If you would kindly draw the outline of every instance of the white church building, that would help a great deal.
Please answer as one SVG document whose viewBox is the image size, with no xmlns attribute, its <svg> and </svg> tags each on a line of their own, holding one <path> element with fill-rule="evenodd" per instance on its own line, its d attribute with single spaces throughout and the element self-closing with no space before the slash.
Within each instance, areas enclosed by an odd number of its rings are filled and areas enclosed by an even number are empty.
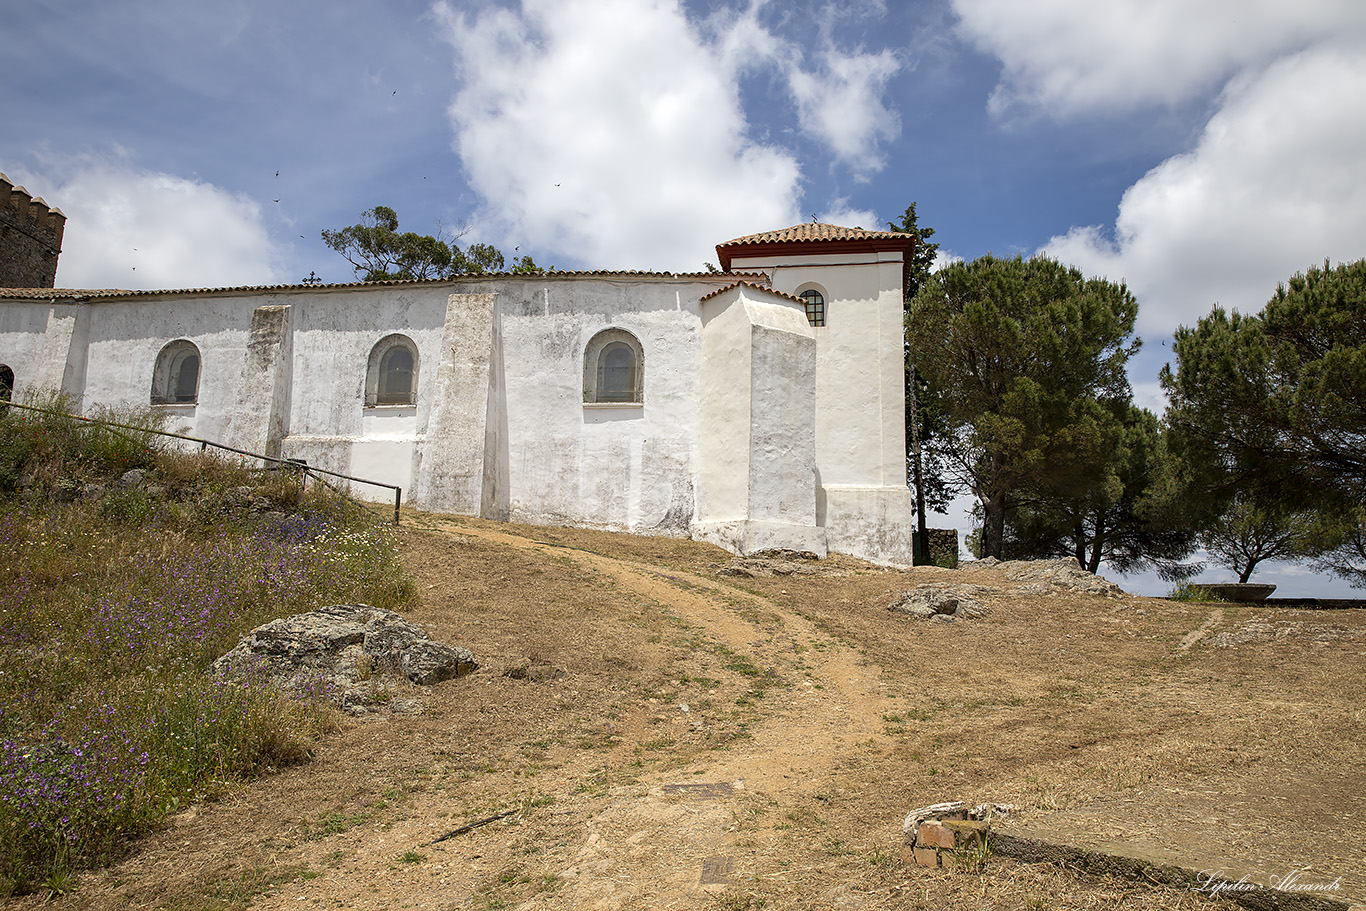
<svg viewBox="0 0 1366 911">
<path fill-rule="evenodd" d="M 718 244 L 721 273 L 561 272 L 464 276 L 447 280 L 148 291 L 37 289 L 0 290 L 0 376 L 15 393 L 59 388 L 83 407 L 150 404 L 165 414 L 167 429 L 402 487 L 404 501 L 423 509 L 536 524 L 580 526 L 702 539 L 743 554 L 771 548 L 847 553 L 882 563 L 911 563 L 912 498 L 906 484 L 903 357 L 903 288 L 912 235 L 810 223 Z"/>
</svg>

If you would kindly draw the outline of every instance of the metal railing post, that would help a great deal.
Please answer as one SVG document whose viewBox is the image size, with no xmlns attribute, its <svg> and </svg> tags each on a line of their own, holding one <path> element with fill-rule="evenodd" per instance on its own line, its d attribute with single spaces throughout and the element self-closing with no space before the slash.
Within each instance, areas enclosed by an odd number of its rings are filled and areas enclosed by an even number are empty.
<svg viewBox="0 0 1366 911">
<path fill-rule="evenodd" d="M 195 436 L 95 419 L 8 401 L 5 405 L 28 411 L 72 419 L 85 424 L 95 424 L 137 432 L 199 443 L 201 452 L 206 452 L 209 446 L 283 467 L 287 464 L 302 467 L 305 478 L 312 472 L 372 486 L 394 490 L 394 523 L 398 526 L 402 492 L 400 486 L 307 466 L 306 462 L 272 457 L 240 449 Z M 341 494 L 350 499 L 349 494 Z"/>
</svg>

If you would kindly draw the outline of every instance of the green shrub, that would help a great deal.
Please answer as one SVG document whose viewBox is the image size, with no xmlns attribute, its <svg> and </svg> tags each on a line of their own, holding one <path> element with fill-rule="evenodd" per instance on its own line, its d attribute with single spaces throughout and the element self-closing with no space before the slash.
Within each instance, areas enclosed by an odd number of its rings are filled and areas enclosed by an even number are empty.
<svg viewBox="0 0 1366 911">
<path fill-rule="evenodd" d="M 334 603 L 366 603 L 401 610 L 415 602 L 415 591 L 397 559 L 396 534 L 377 514 L 316 486 L 304 495 L 296 475 L 256 472 L 227 460 L 143 446 L 136 435 L 94 435 L 66 415 L 17 420 L 11 408 L 0 420 L 0 480 L 25 473 L 46 478 L 48 497 L 0 499 L 0 676 L 0 895 L 69 882 L 72 871 L 111 859 L 127 841 L 190 803 L 217 795 L 236 780 L 307 759 L 333 712 L 313 694 L 282 693 L 263 685 L 220 682 L 208 666 L 246 631 L 271 619 Z M 110 484 L 101 498 L 61 501 L 80 490 L 74 475 L 89 480 L 120 473 L 141 466 L 165 492 Z M 274 508 L 263 513 L 231 505 L 229 492 L 244 485 Z"/>
</svg>

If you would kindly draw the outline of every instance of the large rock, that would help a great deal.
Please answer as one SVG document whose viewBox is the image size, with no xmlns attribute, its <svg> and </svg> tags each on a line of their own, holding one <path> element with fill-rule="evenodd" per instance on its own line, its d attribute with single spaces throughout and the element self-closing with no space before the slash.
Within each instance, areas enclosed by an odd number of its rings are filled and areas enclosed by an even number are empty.
<svg viewBox="0 0 1366 911">
<path fill-rule="evenodd" d="M 1058 590 L 1111 597 L 1124 596 L 1123 590 L 1116 584 L 1082 569 L 1074 559 L 1065 558 L 1050 560 L 1008 561 L 995 563 L 995 568 L 1012 580 L 1027 584 L 1021 591 L 1033 594 L 1047 594 Z"/>
<path fill-rule="evenodd" d="M 980 595 L 999 594 L 999 591 L 986 586 L 972 585 L 954 585 L 942 583 L 928 583 L 901 593 L 887 608 L 893 612 L 907 614 L 924 619 L 974 619 L 982 617 L 990 612 L 977 599 Z"/>
<path fill-rule="evenodd" d="M 418 685 L 429 685 L 474 671 L 478 666 L 469 650 L 434 641 L 423 631 L 394 612 L 365 605 L 332 605 L 310 612 L 268 622 L 245 635 L 236 647 L 213 663 L 214 672 L 222 676 L 264 681 L 291 691 L 321 695 L 354 714 L 363 714 L 391 696 L 387 683 L 397 677 Z"/>
</svg>

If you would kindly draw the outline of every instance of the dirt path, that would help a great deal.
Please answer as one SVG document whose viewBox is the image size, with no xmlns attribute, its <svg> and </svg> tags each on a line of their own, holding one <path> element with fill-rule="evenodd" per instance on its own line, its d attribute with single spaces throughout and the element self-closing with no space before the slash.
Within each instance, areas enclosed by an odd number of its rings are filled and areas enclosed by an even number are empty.
<svg viewBox="0 0 1366 911">
<path fill-rule="evenodd" d="M 580 550 L 552 546 L 507 533 L 464 527 L 458 533 L 506 546 L 547 553 L 611 580 L 611 584 L 653 604 L 681 624 L 698 631 L 743 667 L 757 667 L 764 675 L 788 674 L 795 666 L 793 643 L 815 643 L 821 654 L 820 666 L 765 705 L 767 711 L 750 738 L 664 771 L 641 775 L 636 783 L 599 796 L 565 793 L 555 795 L 555 814 L 582 818 L 583 837 L 540 853 L 519 878 L 554 878 L 559 886 L 536 897 L 534 908 L 694 908 L 707 896 L 753 880 L 758 874 L 784 875 L 768 854 L 777 840 L 738 823 L 749 807 L 764 803 L 766 813 L 785 820 L 801 802 L 829 787 L 840 750 L 881 737 L 879 717 L 892 707 L 879 692 L 879 672 L 848 647 L 801 616 L 770 601 L 689 572 L 664 571 Z M 428 814 L 443 816 L 439 808 L 417 805 L 393 829 L 360 835 L 350 849 L 359 857 L 386 861 L 337 871 L 338 883 L 381 877 L 387 881 L 381 897 L 341 896 L 328 887 L 331 876 L 290 884 L 257 904 L 271 910 L 323 905 L 352 908 L 448 908 L 477 897 L 482 862 L 498 851 L 488 843 L 502 837 L 497 826 L 457 842 L 453 839 L 428 849 L 439 862 L 394 870 L 389 862 L 408 834 L 440 829 Z M 684 702 L 663 707 L 684 720 L 693 712 Z M 454 869 L 468 870 L 464 883 Z"/>
<path fill-rule="evenodd" d="M 1366 613 L 1325 615 L 1090 595 L 1012 593 L 1004 575 L 985 569 L 891 571 L 838 557 L 821 562 L 812 575 L 760 578 L 718 577 L 727 554 L 695 542 L 429 516 L 405 531 L 405 561 L 424 598 L 408 617 L 438 639 L 470 647 L 482 666 L 472 676 L 394 693 L 423 711 L 343 720 L 307 764 L 281 770 L 182 814 L 111 869 L 89 874 L 57 908 L 234 911 L 241 909 L 527 909 L 762 908 L 1207 909 L 1229 907 L 1184 889 L 1165 890 L 996 857 L 981 876 L 903 866 L 899 825 L 910 808 L 947 799 L 1010 802 L 1021 809 L 1005 824 L 1074 846 L 1130 848 L 1195 869 L 1211 864 L 1322 883 L 1342 876 L 1341 898 L 1366 892 L 1359 845 L 1366 836 L 1366 713 L 1360 708 L 1366 663 Z M 985 619 L 950 623 L 909 620 L 885 609 L 907 587 L 945 581 L 993 586 Z M 439 842 L 441 835 L 496 815 L 493 820 Z"/>
</svg>

